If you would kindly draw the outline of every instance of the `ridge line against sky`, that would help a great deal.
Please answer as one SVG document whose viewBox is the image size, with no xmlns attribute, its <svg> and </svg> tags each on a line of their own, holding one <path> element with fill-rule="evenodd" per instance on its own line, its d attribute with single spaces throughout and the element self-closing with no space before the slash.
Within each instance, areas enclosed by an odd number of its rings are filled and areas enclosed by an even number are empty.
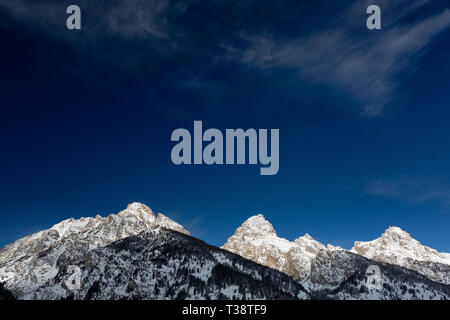
<svg viewBox="0 0 450 320">
<path fill-rule="evenodd" d="M 440 251 L 450 252 L 450 170 L 449 90 L 450 10 L 448 0 L 378 0 L 382 13 L 382 30 L 373 33 L 365 27 L 367 0 L 270 1 L 192 0 L 74 1 L 82 8 L 82 30 L 70 33 L 65 26 L 67 2 L 57 1 L 0 0 L 0 35 L 2 39 L 0 144 L 2 151 L 0 162 L 0 243 L 4 244 L 70 217 L 93 216 L 99 212 L 118 212 L 127 202 L 138 201 L 153 206 L 193 231 L 194 235 L 214 245 L 222 245 L 227 236 L 250 215 L 261 213 L 278 226 L 277 231 L 289 240 L 308 232 L 321 242 L 348 248 L 354 240 L 374 239 L 390 225 L 399 226 L 427 245 Z M 194 120 L 202 120 L 206 128 L 280 128 L 280 171 L 274 178 L 256 177 L 258 168 L 250 166 L 226 166 L 215 168 L 206 166 L 176 167 L 170 162 L 170 133 L 177 128 L 190 128 Z"/>
</svg>

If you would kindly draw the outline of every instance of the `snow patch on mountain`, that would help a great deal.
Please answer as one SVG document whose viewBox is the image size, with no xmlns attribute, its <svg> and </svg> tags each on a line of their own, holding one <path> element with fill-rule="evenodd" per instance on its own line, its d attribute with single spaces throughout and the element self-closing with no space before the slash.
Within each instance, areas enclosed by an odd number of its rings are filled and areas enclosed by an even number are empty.
<svg viewBox="0 0 450 320">
<path fill-rule="evenodd" d="M 400 228 L 391 227 L 378 239 L 367 242 L 356 242 L 351 252 L 330 244 L 326 247 L 307 234 L 292 241 L 278 237 L 273 225 L 261 215 L 251 217 L 245 221 L 227 241 L 221 250 L 189 236 L 183 226 L 161 214 L 156 215 L 149 207 L 139 203 L 131 203 L 124 211 L 104 217 L 72 219 L 64 220 L 51 228 L 18 240 L 0 250 L 0 283 L 18 299 L 59 299 L 64 298 L 87 299 L 230 299 L 305 298 L 330 299 L 450 299 L 450 254 L 438 252 L 421 244 Z M 374 292 L 368 285 L 367 267 L 377 265 L 381 270 L 383 289 Z M 79 290 L 74 289 L 71 281 L 79 275 L 77 282 L 82 286 Z"/>
<path fill-rule="evenodd" d="M 309 299 L 308 295 L 301 285 L 285 274 L 263 266 L 234 254 L 206 244 L 202 241 L 175 231 L 159 227 L 118 241 L 105 247 L 101 247 L 91 251 L 86 258 L 68 256 L 57 262 L 58 275 L 34 290 L 18 298 L 25 299 L 79 299 L 83 300 L 152 299 L 164 300 L 187 299 Z M 79 271 L 79 288 L 70 288 L 67 284 L 72 276 L 71 268 Z"/>
<path fill-rule="evenodd" d="M 4 283 L 7 288 L 19 296 L 33 290 L 56 276 L 59 270 L 56 266 L 58 261 L 69 256 L 86 257 L 89 252 L 99 247 L 103 247 L 121 239 L 161 227 L 177 231 L 184 234 L 190 235 L 181 225 L 160 214 L 156 217 L 152 210 L 143 204 L 135 202 L 128 205 L 126 209 L 116 214 L 112 214 L 106 217 L 102 217 L 98 215 L 94 218 L 67 219 L 55 225 L 48 230 L 41 231 L 27 237 L 18 240 L 0 250 L 0 282 Z"/>
<path fill-rule="evenodd" d="M 222 248 L 264 265 L 283 272 L 291 276 L 295 279 L 304 279 L 309 273 L 311 261 L 321 249 L 325 251 L 326 247 L 312 238 L 308 233 L 292 242 L 286 239 L 278 237 L 274 228 L 270 222 L 265 219 L 263 215 L 259 214 L 251 217 L 245 221 L 227 241 Z"/>
<path fill-rule="evenodd" d="M 450 273 L 445 274 L 445 270 L 450 271 L 450 253 L 441 253 L 434 249 L 423 245 L 418 241 L 412 238 L 410 234 L 397 227 L 390 227 L 377 239 L 366 242 L 356 241 L 351 251 L 372 260 L 398 265 L 413 270 L 417 271 L 433 280 L 445 283 L 450 284 Z"/>
</svg>

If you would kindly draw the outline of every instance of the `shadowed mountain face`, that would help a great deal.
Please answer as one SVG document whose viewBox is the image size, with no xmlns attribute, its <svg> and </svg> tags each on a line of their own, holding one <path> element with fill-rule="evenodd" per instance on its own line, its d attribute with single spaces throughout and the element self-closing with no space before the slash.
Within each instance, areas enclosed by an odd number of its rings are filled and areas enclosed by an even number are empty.
<svg viewBox="0 0 450 320">
<path fill-rule="evenodd" d="M 297 280 L 304 280 L 309 274 L 312 261 L 320 250 L 327 248 L 307 234 L 295 240 L 294 242 L 278 237 L 272 224 L 267 221 L 262 214 L 248 218 L 226 242 L 222 248 L 240 255 L 244 257 L 288 274 Z"/>
<path fill-rule="evenodd" d="M 450 284 L 450 253 L 442 253 L 424 245 L 412 238 L 410 234 L 397 227 L 390 227 L 377 239 L 366 242 L 356 241 L 351 251 L 372 260 L 398 265 L 418 272 L 432 280 L 443 283 Z"/>
<path fill-rule="evenodd" d="M 3 299 L 68 299 L 428 299 L 450 299 L 450 286 L 444 281 L 435 281 L 448 277 L 448 265 L 434 260 L 447 257 L 423 246 L 398 229 L 392 229 L 379 240 L 367 243 L 359 243 L 358 250 L 364 250 L 360 254 L 329 245 L 325 247 L 307 234 L 292 242 L 278 237 L 272 225 L 260 215 L 248 219 L 227 242 L 224 250 L 207 244 L 193 237 L 179 224 L 160 214 L 156 217 L 149 207 L 135 203 L 120 213 L 106 217 L 71 219 L 62 222 L 48 229 L 19 240 L 0 250 L 0 294 Z M 427 258 L 434 257 L 431 261 L 416 261 L 415 257 Z M 365 256 L 375 251 L 378 255 L 372 259 Z M 373 269 L 378 270 L 377 279 L 374 284 Z"/>
<path fill-rule="evenodd" d="M 67 255 L 61 255 L 56 264 L 59 271 L 55 277 L 24 298 L 39 299 L 202 299 L 308 299 L 308 295 L 301 285 L 287 275 L 207 244 L 199 240 L 183 234 L 163 228 L 157 228 L 151 231 L 123 239 L 105 247 L 93 250 L 84 257 Z M 40 258 L 45 259 L 44 255 Z"/>
<path fill-rule="evenodd" d="M 321 250 L 312 262 L 310 276 L 302 283 L 310 293 L 313 299 L 364 300 L 450 300 L 450 285 L 433 281 L 417 272 L 395 265 L 374 261 L 345 250 Z M 376 282 L 373 273 L 374 268 L 378 269 L 378 276 Z"/>
<path fill-rule="evenodd" d="M 15 298 L 13 294 L 10 291 L 6 289 L 2 283 L 0 283 L 0 301 L 5 300 L 15 300 Z"/>
<path fill-rule="evenodd" d="M 112 214 L 106 217 L 97 216 L 93 218 L 70 219 L 62 221 L 48 230 L 41 231 L 16 241 L 0 250 L 0 282 L 5 283 L 9 290 L 22 297 L 32 293 L 38 288 L 58 274 L 57 262 L 61 257 L 68 256 L 84 258 L 88 253 L 96 248 L 104 247 L 116 241 L 160 227 L 178 231 L 185 234 L 189 234 L 182 226 L 161 214 L 155 215 L 151 209 L 141 203 L 132 203 L 124 210 L 116 214 Z"/>
<path fill-rule="evenodd" d="M 310 277 L 319 254 L 322 256 L 326 255 L 338 257 L 343 256 L 349 257 L 348 251 L 331 245 L 325 246 L 307 234 L 291 241 L 278 237 L 273 226 L 261 215 L 257 215 L 246 220 L 227 241 L 223 247 L 225 249 L 257 262 L 288 274 L 297 280 L 304 281 Z M 442 253 L 423 245 L 412 237 L 406 232 L 397 227 L 390 227 L 377 239 L 367 242 L 356 242 L 351 252 L 364 257 L 373 261 L 400 266 L 419 273 L 434 281 L 450 285 L 450 254 Z M 330 276 L 329 281 L 334 281 Z M 327 271 L 322 268 L 322 272 Z"/>
</svg>

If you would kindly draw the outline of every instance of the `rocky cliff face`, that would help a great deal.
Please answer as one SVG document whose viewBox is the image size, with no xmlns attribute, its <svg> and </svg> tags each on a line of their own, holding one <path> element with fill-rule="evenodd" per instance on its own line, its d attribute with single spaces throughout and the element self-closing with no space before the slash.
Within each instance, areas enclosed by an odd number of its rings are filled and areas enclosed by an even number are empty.
<svg viewBox="0 0 450 320">
<path fill-rule="evenodd" d="M 346 250 L 330 245 L 326 247 L 307 234 L 292 242 L 278 237 L 272 225 L 261 214 L 250 218 L 244 222 L 228 240 L 223 247 L 225 249 L 262 264 L 286 273 L 295 279 L 302 281 L 308 279 L 312 272 L 313 263 L 317 263 L 317 255 L 337 255 Z M 404 231 L 397 227 L 390 227 L 380 238 L 369 242 L 356 242 L 351 252 L 362 256 L 374 261 L 392 264 L 416 271 L 432 280 L 446 284 L 450 284 L 450 253 L 440 253 L 435 250 L 421 244 Z M 342 277 L 349 277 L 350 273 L 345 273 L 337 278 L 342 282 Z M 333 283 L 331 275 L 326 283 Z M 327 270 L 321 269 L 326 277 Z M 334 270 L 339 273 L 339 270 Z"/>
<path fill-rule="evenodd" d="M 26 297 L 47 281 L 55 277 L 59 271 L 57 266 L 58 260 L 68 257 L 76 257 L 80 259 L 87 257 L 88 253 L 96 248 L 103 247 L 116 241 L 151 230 L 159 226 L 174 230 L 185 234 L 189 234 L 181 225 L 160 214 L 156 217 L 150 208 L 140 203 L 132 203 L 124 211 L 104 217 L 98 216 L 94 218 L 68 219 L 57 224 L 48 230 L 39 232 L 19 240 L 1 249 L 0 254 L 0 279 L 17 297 Z"/>
<path fill-rule="evenodd" d="M 329 245 L 326 247 L 307 234 L 292 242 L 278 237 L 272 225 L 260 214 L 245 221 L 227 241 L 222 250 L 194 238 L 179 224 L 160 214 L 156 216 L 149 207 L 135 202 L 117 214 L 104 217 L 73 219 L 65 220 L 49 229 L 18 240 L 0 250 L 0 298 L 39 299 L 310 299 L 450 299 L 448 254 L 438 252 L 421 244 L 399 228 L 390 228 L 378 239 L 368 242 L 357 242 L 351 251 Z"/>
<path fill-rule="evenodd" d="M 252 217 L 245 221 L 227 241 L 223 247 L 224 249 L 240 255 L 246 258 L 286 273 L 297 280 L 301 280 L 308 276 L 312 261 L 320 250 L 326 250 L 325 246 L 315 240 L 308 233 L 292 242 L 282 238 L 278 237 L 272 225 L 265 219 L 263 215 L 258 215 Z"/>
<path fill-rule="evenodd" d="M 321 250 L 311 264 L 310 276 L 302 283 L 314 299 L 359 300 L 450 300 L 450 285 L 435 282 L 417 272 L 395 265 L 377 262 L 345 250 Z M 378 275 L 375 282 L 374 273 L 375 267 Z"/>
<path fill-rule="evenodd" d="M 444 283 L 450 284 L 450 253 L 440 253 L 433 249 L 423 245 L 419 242 L 411 237 L 411 235 L 397 227 L 391 227 L 382 234 L 380 238 L 367 242 L 355 242 L 354 246 L 351 251 L 355 253 L 375 261 L 383 262 L 398 265 L 418 272 L 433 280 Z"/>
<path fill-rule="evenodd" d="M 293 243 L 285 239 L 278 237 L 272 225 L 261 215 L 251 217 L 247 220 L 238 228 L 233 236 L 231 236 L 223 247 L 224 249 L 269 267 L 275 269 L 285 272 L 286 266 L 288 262 L 288 252 L 293 247 Z"/>
<path fill-rule="evenodd" d="M 110 245 L 92 250 L 86 258 L 70 256 L 58 259 L 56 266 L 58 270 L 56 275 L 25 298 L 34 299 L 144 299 L 294 299 L 308 299 L 308 295 L 301 285 L 283 273 L 263 266 L 234 254 L 209 245 L 199 240 L 168 229 L 158 227 L 149 231 L 120 240 Z"/>
</svg>

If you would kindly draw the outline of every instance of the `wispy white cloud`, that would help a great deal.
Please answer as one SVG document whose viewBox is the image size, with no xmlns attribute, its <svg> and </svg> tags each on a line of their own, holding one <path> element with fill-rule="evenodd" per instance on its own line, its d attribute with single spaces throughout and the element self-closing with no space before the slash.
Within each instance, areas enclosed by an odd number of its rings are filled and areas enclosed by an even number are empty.
<svg viewBox="0 0 450 320">
<path fill-rule="evenodd" d="M 207 5 L 201 0 L 184 1 L 166 0 L 113 0 L 103 3 L 81 0 L 77 2 L 81 7 L 87 23 L 82 36 L 75 39 L 65 28 L 65 4 L 59 1 L 0 0 L 0 7 L 30 30 L 40 30 L 88 53 L 99 54 L 101 59 L 110 61 L 121 68 L 135 72 L 170 58 L 177 59 L 177 54 L 198 58 L 204 69 L 209 62 L 237 61 L 243 65 L 265 71 L 284 69 L 293 70 L 300 78 L 312 83 L 322 83 L 339 89 L 355 100 L 365 115 L 378 116 L 398 94 L 396 90 L 405 78 L 414 71 L 420 58 L 435 37 L 450 26 L 450 10 L 446 9 L 434 15 L 408 21 L 410 15 L 421 9 L 432 0 L 378 0 L 377 4 L 382 7 L 382 31 L 369 31 L 365 29 L 366 9 L 372 0 L 342 1 L 342 5 L 336 10 L 328 8 L 329 4 L 326 0 L 319 4 L 324 7 L 321 17 L 302 16 L 300 9 L 298 20 L 305 19 L 309 24 L 293 27 L 294 31 L 279 26 L 283 24 L 283 16 L 290 8 L 287 3 L 283 10 L 261 16 L 254 16 L 259 1 L 253 0 L 239 2 L 228 0 L 210 0 Z M 267 9 L 281 7 L 267 1 Z M 130 44 L 118 50 L 114 43 Z M 105 43 L 106 50 L 94 50 Z M 198 83 L 210 81 L 199 78 Z M 274 20 L 267 24 L 265 18 Z"/>
<path fill-rule="evenodd" d="M 128 38 L 133 37 L 146 36 L 167 37 L 166 22 L 165 16 L 169 4 L 169 0 L 150 0 L 146 1 L 136 0 L 118 1 L 112 0 L 105 4 L 92 3 L 91 1 L 82 0 L 76 2 L 82 9 L 82 22 L 85 17 L 94 18 L 98 18 L 95 22 L 85 26 L 90 32 L 87 33 L 88 36 L 99 35 L 101 34 L 109 36 L 114 35 Z M 66 8 L 67 4 L 60 1 L 43 0 L 39 1 L 15 0 L 16 1 L 0 0 L 0 8 L 5 10 L 17 21 L 27 25 L 31 29 L 35 28 L 38 30 L 43 29 L 58 34 L 66 32 L 65 28 L 60 28 L 65 26 Z M 91 32 L 93 27 L 95 32 Z"/>
<path fill-rule="evenodd" d="M 364 190 L 367 194 L 405 201 L 411 204 L 418 204 L 430 202 L 433 202 L 447 206 L 450 206 L 450 181 L 442 176 L 400 176 L 402 177 L 376 179 L 367 184 Z"/>
<path fill-rule="evenodd" d="M 230 43 L 221 44 L 225 50 L 223 59 L 236 59 L 243 64 L 269 71 L 274 68 L 285 68 L 297 71 L 299 76 L 314 82 L 322 82 L 339 87 L 356 97 L 362 106 L 365 114 L 373 116 L 381 113 L 392 97 L 399 83 L 398 76 L 403 72 L 411 72 L 424 48 L 429 45 L 435 36 L 450 26 L 450 10 L 446 9 L 440 13 L 422 20 L 404 24 L 400 21 L 405 15 L 422 6 L 429 1 L 398 1 L 391 5 L 386 3 L 383 18 L 383 30 L 370 33 L 360 32 L 366 26 L 361 23 L 364 19 L 352 19 L 363 14 L 367 1 L 358 1 L 347 9 L 336 19 L 339 23 L 330 28 L 329 24 L 326 28 L 291 39 L 286 39 L 277 34 L 266 31 L 259 33 L 242 33 L 240 38 L 246 43 L 246 47 L 240 48 Z M 399 5 L 403 5 L 400 10 Z"/>
<path fill-rule="evenodd" d="M 76 2 L 81 7 L 81 31 L 71 32 L 65 27 L 67 2 L 48 0 L 33 1 L 25 0 L 0 0 L 0 10 L 8 15 L 14 23 L 8 26 L 8 20 L 0 21 L 0 26 L 15 27 L 20 26 L 27 33 L 51 39 L 56 43 L 61 43 L 70 48 L 82 58 L 88 57 L 97 63 L 106 64 L 128 74 L 134 75 L 150 70 L 159 63 L 173 57 L 177 51 L 177 40 L 170 32 L 171 26 L 167 18 L 169 11 L 173 14 L 184 9 L 177 6 L 169 8 L 170 0 L 129 0 L 125 1 L 115 0 L 100 3 L 87 0 L 80 0 Z"/>
</svg>

